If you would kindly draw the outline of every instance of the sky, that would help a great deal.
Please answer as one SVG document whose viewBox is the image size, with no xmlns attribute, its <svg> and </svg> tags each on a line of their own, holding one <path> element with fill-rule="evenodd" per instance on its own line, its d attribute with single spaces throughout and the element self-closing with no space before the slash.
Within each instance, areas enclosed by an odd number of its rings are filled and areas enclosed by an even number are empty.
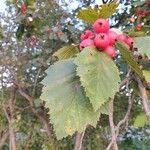
<svg viewBox="0 0 150 150">
<path fill-rule="evenodd" d="M 5 0 L 0 0 L 0 12 L 3 12 L 4 11 L 6 7 L 5 2 Z"/>
<path fill-rule="evenodd" d="M 7 0 L 0 0 L 0 12 L 3 12 L 4 11 L 6 7 L 5 2 Z M 79 4 L 76 0 L 72 0 L 72 5 L 69 6 L 71 10 L 72 9 L 76 9 L 77 8 Z M 102 0 L 96 0 L 97 5 L 98 4 L 102 4 Z"/>
</svg>

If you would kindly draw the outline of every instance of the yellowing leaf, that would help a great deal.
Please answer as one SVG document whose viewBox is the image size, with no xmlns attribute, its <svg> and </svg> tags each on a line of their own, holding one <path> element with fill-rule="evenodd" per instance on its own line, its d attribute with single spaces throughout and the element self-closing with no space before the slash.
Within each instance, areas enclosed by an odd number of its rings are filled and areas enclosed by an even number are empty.
<svg viewBox="0 0 150 150">
<path fill-rule="evenodd" d="M 81 9 L 78 14 L 77 16 L 80 20 L 81 19 L 86 22 L 91 24 L 95 22 L 99 17 L 98 12 L 94 9 L 90 7 L 86 9 Z"/>
<path fill-rule="evenodd" d="M 145 113 L 143 113 L 143 112 L 139 114 L 136 118 L 134 122 L 134 127 L 139 128 L 139 127 L 143 127 L 148 123 Z"/>
<path fill-rule="evenodd" d="M 73 45 L 69 45 L 67 46 L 63 46 L 65 47 L 61 48 L 54 53 L 53 56 L 59 57 L 58 58 L 59 60 L 66 59 L 74 57 L 78 52 L 79 54 L 79 51 L 77 47 Z"/>
<path fill-rule="evenodd" d="M 105 18 L 105 19 L 110 17 L 110 16 L 116 12 L 118 5 L 117 3 L 113 2 L 112 2 L 108 4 L 101 5 L 97 8 L 95 8 L 89 7 L 85 9 L 81 9 L 78 14 L 77 17 L 90 24 L 93 24 L 97 19 L 101 18 Z"/>
<path fill-rule="evenodd" d="M 150 83 L 150 70 L 143 70 L 143 74 L 145 78 L 146 81 Z"/>
</svg>

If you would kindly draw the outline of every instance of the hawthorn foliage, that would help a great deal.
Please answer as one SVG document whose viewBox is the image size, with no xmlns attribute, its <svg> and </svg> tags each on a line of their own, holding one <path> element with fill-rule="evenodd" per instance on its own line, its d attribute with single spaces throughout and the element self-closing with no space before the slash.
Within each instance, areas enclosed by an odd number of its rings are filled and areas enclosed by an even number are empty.
<svg viewBox="0 0 150 150">
<path fill-rule="evenodd" d="M 12 0 L 8 2 L 7 14 L 1 14 L 0 37 L 0 92 L 1 96 L 0 101 L 0 149 L 27 149 L 60 150 L 66 149 L 70 150 L 75 149 L 77 150 L 84 149 L 90 150 L 95 149 L 125 149 L 130 147 L 130 149 L 149 149 L 149 134 L 150 110 L 149 106 L 150 94 L 150 70 L 149 49 L 150 45 L 149 28 L 149 9 L 150 5 L 148 0 L 143 2 L 137 1 L 136 3 L 125 1 L 120 1 L 120 3 L 110 2 L 100 6 L 90 7 L 94 2 L 89 1 L 81 2 L 78 9 L 71 12 L 65 9 L 62 2 L 35 0 L 28 0 L 20 1 Z M 85 28 L 91 29 L 93 23 L 100 18 L 109 19 L 112 23 L 110 25 L 117 34 L 124 33 L 134 39 L 134 44 L 132 48 L 119 41 L 114 44 L 117 56 L 113 59 L 103 52 L 92 46 L 87 46 L 80 52 L 79 48 L 80 36 Z M 131 4 L 130 13 L 117 13 L 118 8 L 123 2 L 125 6 Z M 123 7 L 126 9 L 121 12 L 127 11 L 129 7 Z"/>
</svg>

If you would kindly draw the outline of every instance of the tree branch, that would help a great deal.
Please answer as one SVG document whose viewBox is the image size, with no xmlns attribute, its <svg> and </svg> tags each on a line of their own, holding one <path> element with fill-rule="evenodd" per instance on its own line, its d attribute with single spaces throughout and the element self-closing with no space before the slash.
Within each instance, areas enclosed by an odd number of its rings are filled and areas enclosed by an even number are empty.
<svg viewBox="0 0 150 150">
<path fill-rule="evenodd" d="M 133 102 L 133 97 L 131 96 L 129 96 L 128 101 L 128 109 L 123 119 L 120 121 L 119 122 L 116 127 L 116 139 L 118 137 L 120 128 L 123 124 L 128 123 L 129 116 L 132 108 Z"/>
<path fill-rule="evenodd" d="M 21 96 L 25 98 L 29 103 L 31 107 L 32 112 L 34 113 L 37 118 L 41 121 L 44 126 L 45 129 L 48 136 L 51 140 L 51 144 L 53 148 L 53 150 L 57 149 L 56 148 L 54 143 L 55 143 L 54 137 L 52 133 L 52 129 L 49 123 L 49 121 L 46 116 L 38 112 L 34 103 L 34 99 L 29 95 L 26 93 L 22 87 L 22 86 L 18 81 L 17 77 L 15 73 L 12 69 L 9 68 L 11 73 L 13 77 L 13 83 L 16 85 Z"/>
<path fill-rule="evenodd" d="M 118 147 L 116 139 L 117 139 L 116 136 L 115 127 L 113 119 L 114 105 L 114 98 L 112 99 L 111 100 L 109 104 L 109 120 L 111 131 L 112 139 L 111 137 L 111 142 L 106 149 L 106 150 L 110 150 L 111 146 L 113 149 L 114 150 L 118 150 Z"/>
<path fill-rule="evenodd" d="M 138 76 L 135 76 L 135 80 L 137 81 L 139 90 L 140 91 L 140 95 L 142 100 L 142 102 L 144 109 L 145 112 L 149 123 L 150 125 L 150 109 L 148 103 L 148 97 L 146 91 L 146 89 L 143 84 L 141 80 Z"/>
<path fill-rule="evenodd" d="M 132 108 L 133 102 L 133 98 L 131 94 L 128 99 L 128 109 L 123 119 L 120 121 L 119 122 L 115 128 L 115 131 L 116 141 L 119 134 L 120 128 L 123 124 L 127 123 L 125 124 L 129 124 L 128 123 L 129 116 Z M 106 149 L 106 150 L 110 150 L 113 144 L 113 141 L 111 141 L 107 148 Z"/>
<path fill-rule="evenodd" d="M 2 138 L 1 136 L 0 141 L 0 150 L 2 149 L 3 145 L 4 145 L 6 140 L 7 140 L 9 133 L 7 129 L 4 134 L 3 132 Z"/>
<path fill-rule="evenodd" d="M 16 150 L 17 148 L 16 140 L 16 136 L 14 128 L 15 120 L 15 113 L 16 97 L 16 89 L 17 88 L 13 87 L 11 93 L 11 97 L 9 101 L 8 102 L 7 107 L 6 108 L 6 103 L 3 107 L 4 112 L 9 124 L 9 149 L 12 150 Z"/>
<path fill-rule="evenodd" d="M 85 129 L 84 132 L 80 133 L 77 133 L 76 135 L 75 146 L 74 150 L 81 150 L 82 148 L 83 138 L 85 133 Z"/>
</svg>

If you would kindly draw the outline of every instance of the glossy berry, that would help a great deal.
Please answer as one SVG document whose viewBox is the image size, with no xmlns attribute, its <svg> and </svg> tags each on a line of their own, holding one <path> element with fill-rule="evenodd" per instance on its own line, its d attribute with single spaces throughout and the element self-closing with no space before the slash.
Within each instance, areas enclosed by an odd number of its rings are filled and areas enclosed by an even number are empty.
<svg viewBox="0 0 150 150">
<path fill-rule="evenodd" d="M 107 33 L 108 32 L 110 27 L 109 24 L 108 20 L 102 19 L 98 19 L 98 21 L 97 19 L 93 25 L 93 28 L 96 33 Z"/>
<path fill-rule="evenodd" d="M 20 9 L 21 14 L 24 15 L 25 15 L 27 11 L 27 7 L 25 3 L 22 3 Z"/>
<path fill-rule="evenodd" d="M 116 32 L 112 31 L 110 31 L 108 32 L 109 40 L 109 45 L 113 46 L 116 42 L 117 40 L 117 36 L 118 36 Z"/>
<path fill-rule="evenodd" d="M 133 47 L 134 42 L 133 38 L 129 37 L 128 37 L 126 41 L 126 43 L 130 48 Z"/>
<path fill-rule="evenodd" d="M 93 40 L 89 39 L 87 39 L 83 40 L 80 44 L 80 51 L 81 51 L 86 47 L 90 46 L 94 46 L 94 44 Z"/>
<path fill-rule="evenodd" d="M 97 48 L 100 48 L 105 49 L 109 44 L 109 38 L 107 34 L 103 33 L 98 33 L 100 34 L 97 34 L 94 40 L 94 43 Z"/>
<path fill-rule="evenodd" d="M 82 41 L 89 38 L 92 39 L 94 37 L 94 33 L 92 31 L 88 30 L 87 29 L 83 35 L 82 33 L 80 37 L 81 41 Z"/>
<path fill-rule="evenodd" d="M 108 46 L 104 51 L 106 53 L 112 58 L 114 58 L 116 56 L 116 52 L 114 48 L 112 46 Z"/>
<path fill-rule="evenodd" d="M 123 34 L 121 34 L 117 36 L 117 39 L 123 42 L 126 42 L 127 38 L 127 36 Z"/>
</svg>

